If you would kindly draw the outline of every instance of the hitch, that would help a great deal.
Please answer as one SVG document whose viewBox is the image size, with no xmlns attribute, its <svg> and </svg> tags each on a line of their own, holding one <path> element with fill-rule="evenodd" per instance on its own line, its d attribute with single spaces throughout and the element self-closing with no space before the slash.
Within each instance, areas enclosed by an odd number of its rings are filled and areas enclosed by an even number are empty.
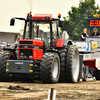
<svg viewBox="0 0 100 100">
<path fill-rule="evenodd" d="M 95 79 L 97 78 L 93 77 L 93 68 L 89 68 L 88 66 L 85 66 L 85 80 L 97 80 Z"/>
</svg>

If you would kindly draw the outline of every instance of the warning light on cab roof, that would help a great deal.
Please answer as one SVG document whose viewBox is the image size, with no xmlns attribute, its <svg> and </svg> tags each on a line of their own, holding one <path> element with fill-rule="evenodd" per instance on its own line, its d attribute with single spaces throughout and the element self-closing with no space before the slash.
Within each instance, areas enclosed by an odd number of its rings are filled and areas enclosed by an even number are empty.
<svg viewBox="0 0 100 100">
<path fill-rule="evenodd" d="M 30 13 L 27 13 L 27 16 L 30 16 Z"/>
<path fill-rule="evenodd" d="M 61 14 L 59 12 L 58 17 L 59 18 L 61 18 Z"/>
</svg>

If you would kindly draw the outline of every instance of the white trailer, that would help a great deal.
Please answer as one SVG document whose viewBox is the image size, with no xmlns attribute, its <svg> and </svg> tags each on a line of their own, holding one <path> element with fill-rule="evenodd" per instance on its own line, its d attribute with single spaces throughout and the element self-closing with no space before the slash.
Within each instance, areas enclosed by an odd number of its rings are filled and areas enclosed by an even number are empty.
<svg viewBox="0 0 100 100">
<path fill-rule="evenodd" d="M 83 63 L 82 68 L 84 71 L 80 72 L 84 74 L 84 76 L 87 76 L 84 78 L 89 78 L 91 73 L 91 76 L 93 79 L 92 74 L 97 78 L 95 79 L 99 79 L 100 81 L 100 46 L 99 48 L 100 44 L 99 46 L 100 42 L 100 38 L 98 37 L 99 38 L 93 37 L 86 37 L 86 41 L 73 41 L 73 44 L 77 46 L 79 51 L 80 56 L 82 56 L 83 60 L 84 61 L 80 63 Z M 86 68 L 90 69 L 88 71 L 88 73 L 89 75 L 85 75 L 87 74 Z"/>
</svg>

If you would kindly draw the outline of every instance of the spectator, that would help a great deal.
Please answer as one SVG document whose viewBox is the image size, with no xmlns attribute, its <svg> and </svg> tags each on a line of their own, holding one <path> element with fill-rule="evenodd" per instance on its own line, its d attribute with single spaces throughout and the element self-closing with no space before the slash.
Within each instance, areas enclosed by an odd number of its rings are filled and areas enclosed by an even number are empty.
<svg viewBox="0 0 100 100">
<path fill-rule="evenodd" d="M 92 29 L 95 31 L 92 33 L 92 36 L 100 37 L 100 34 L 97 30 L 97 28 Z"/>
<path fill-rule="evenodd" d="M 84 31 L 81 35 L 81 40 L 84 41 L 86 36 L 88 36 L 87 30 L 88 29 L 84 28 Z"/>
</svg>

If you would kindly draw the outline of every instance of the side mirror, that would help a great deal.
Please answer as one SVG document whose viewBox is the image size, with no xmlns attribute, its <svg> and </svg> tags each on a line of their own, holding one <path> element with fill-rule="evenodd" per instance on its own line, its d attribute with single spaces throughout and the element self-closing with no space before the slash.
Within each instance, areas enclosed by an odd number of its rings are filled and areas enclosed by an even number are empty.
<svg viewBox="0 0 100 100">
<path fill-rule="evenodd" d="M 15 21 L 16 20 L 12 18 L 10 21 L 10 26 L 14 26 Z"/>
<path fill-rule="evenodd" d="M 59 20 L 59 27 L 63 27 L 63 21 Z"/>
</svg>

